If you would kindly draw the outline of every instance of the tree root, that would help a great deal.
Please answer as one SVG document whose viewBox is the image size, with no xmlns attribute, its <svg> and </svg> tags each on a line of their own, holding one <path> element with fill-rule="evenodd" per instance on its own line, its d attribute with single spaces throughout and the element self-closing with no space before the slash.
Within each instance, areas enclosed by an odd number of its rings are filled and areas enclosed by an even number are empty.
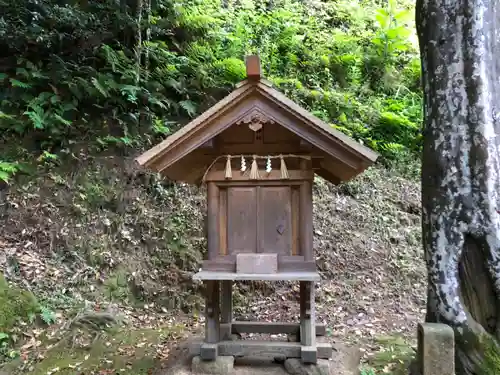
<svg viewBox="0 0 500 375">
<path fill-rule="evenodd" d="M 78 328 L 85 328 L 97 331 L 107 330 L 111 327 L 115 326 L 119 323 L 117 319 L 112 314 L 105 312 L 83 312 L 78 314 L 74 319 L 69 322 L 68 327 L 69 329 Z"/>
<path fill-rule="evenodd" d="M 66 323 L 62 328 L 63 331 L 67 331 L 57 343 L 51 346 L 51 348 L 57 347 L 63 344 L 67 344 L 71 343 L 71 347 L 74 348 L 75 344 L 75 340 L 78 334 L 78 330 L 85 330 L 93 335 L 92 344 L 98 340 L 104 332 L 119 324 L 119 320 L 113 314 L 106 312 L 85 311 L 79 313 L 71 320 Z"/>
</svg>

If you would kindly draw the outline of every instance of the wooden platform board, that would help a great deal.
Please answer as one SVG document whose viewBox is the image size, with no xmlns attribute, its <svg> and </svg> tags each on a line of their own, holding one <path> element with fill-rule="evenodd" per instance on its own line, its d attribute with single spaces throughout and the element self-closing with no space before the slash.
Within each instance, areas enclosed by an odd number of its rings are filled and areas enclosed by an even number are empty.
<svg viewBox="0 0 500 375">
<path fill-rule="evenodd" d="M 207 347 L 214 347 L 218 356 L 251 357 L 271 357 L 302 358 L 302 349 L 309 350 L 313 348 L 303 346 L 299 343 L 295 342 L 238 340 L 234 341 L 227 341 L 221 341 L 216 344 L 207 344 L 202 341 L 192 343 L 190 350 L 191 355 L 202 355 L 202 348 Z M 333 346 L 329 343 L 317 343 L 314 347 L 317 353 L 316 356 L 319 359 L 328 359 L 332 357 L 333 351 Z"/>
<path fill-rule="evenodd" d="M 229 326 L 231 329 L 231 333 L 236 334 L 250 333 L 265 334 L 278 334 L 299 335 L 300 331 L 300 323 L 274 322 L 238 321 L 234 321 L 226 324 L 221 324 L 221 329 L 229 330 Z M 323 324 L 316 324 L 316 336 L 326 336 L 326 326 Z"/>
<path fill-rule="evenodd" d="M 245 280 L 258 281 L 256 280 L 265 281 L 320 281 L 320 276 L 318 272 L 280 272 L 272 274 L 249 274 L 225 272 L 209 271 L 200 271 L 193 276 L 193 280 L 197 281 L 212 280 L 222 280 L 241 281 Z"/>
</svg>

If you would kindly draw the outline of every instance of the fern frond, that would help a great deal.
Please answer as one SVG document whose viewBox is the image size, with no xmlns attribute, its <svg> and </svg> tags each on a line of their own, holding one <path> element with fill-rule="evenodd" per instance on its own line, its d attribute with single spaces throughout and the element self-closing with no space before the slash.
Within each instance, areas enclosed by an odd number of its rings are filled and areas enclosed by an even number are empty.
<svg viewBox="0 0 500 375">
<path fill-rule="evenodd" d="M 32 87 L 30 84 L 23 82 L 13 78 L 10 78 L 10 82 L 12 86 L 13 87 L 17 87 L 21 88 L 28 89 Z"/>
<path fill-rule="evenodd" d="M 196 114 L 197 110 L 196 105 L 193 101 L 189 100 L 184 100 L 180 102 L 179 103 L 180 107 L 186 111 L 189 116 L 194 117 Z"/>
<path fill-rule="evenodd" d="M 92 77 L 91 80 L 92 83 L 95 88 L 100 92 L 102 96 L 107 98 L 110 96 L 108 92 L 100 83 L 95 77 Z"/>
</svg>

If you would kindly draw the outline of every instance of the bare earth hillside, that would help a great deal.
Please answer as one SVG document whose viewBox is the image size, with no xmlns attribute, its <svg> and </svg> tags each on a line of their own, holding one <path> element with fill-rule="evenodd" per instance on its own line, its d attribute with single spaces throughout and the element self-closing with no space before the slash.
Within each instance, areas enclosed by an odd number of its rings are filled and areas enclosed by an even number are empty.
<svg viewBox="0 0 500 375">
<path fill-rule="evenodd" d="M 51 345 L 59 344 L 64 333 L 87 312 L 111 311 L 114 317 L 120 316 L 130 332 L 139 330 L 145 342 L 141 349 L 150 348 L 141 355 L 155 358 L 143 366 L 160 366 L 169 353 L 169 344 L 185 334 L 199 330 L 199 312 L 202 307 L 200 287 L 189 280 L 197 270 L 205 249 L 203 222 L 205 204 L 203 188 L 170 184 L 135 168 L 131 159 L 114 157 L 86 158 L 71 166 L 22 181 L 12 187 L 7 198 L 7 214 L 0 229 L 0 269 L 8 280 L 25 289 L 30 289 L 43 306 L 55 312 L 56 322 L 48 327 L 23 328 L 25 347 L 17 367 L 31 374 L 63 373 L 65 366 L 86 366 L 85 374 L 100 374 L 102 366 L 118 366 L 100 358 L 91 364 L 85 353 L 61 364 L 51 358 Z M 394 350 L 395 343 L 385 347 L 380 336 L 402 335 L 413 340 L 417 322 L 423 319 L 426 278 L 420 239 L 420 190 L 417 183 L 405 180 L 384 169 L 372 168 L 353 181 L 335 188 L 319 179 L 315 186 L 315 245 L 322 281 L 318 287 L 318 318 L 326 323 L 332 339 L 360 344 L 368 357 L 379 350 Z M 239 286 L 236 298 L 237 313 L 243 320 L 249 316 L 271 320 L 298 320 L 298 287 L 294 284 L 245 283 Z M 103 345 L 124 356 L 124 347 L 132 346 L 137 351 L 137 338 L 130 344 L 127 338 L 105 341 Z M 150 341 L 144 329 L 162 333 Z M 124 367 L 134 369 L 134 374 L 142 374 L 141 370 L 126 361 Z M 126 355 L 141 356 L 135 350 Z"/>
</svg>

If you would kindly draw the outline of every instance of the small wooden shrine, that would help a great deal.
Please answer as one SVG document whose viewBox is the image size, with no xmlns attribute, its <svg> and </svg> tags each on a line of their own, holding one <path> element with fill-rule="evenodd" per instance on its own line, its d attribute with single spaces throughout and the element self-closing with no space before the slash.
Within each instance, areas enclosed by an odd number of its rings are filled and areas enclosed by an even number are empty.
<svg viewBox="0 0 500 375">
<path fill-rule="evenodd" d="M 263 354 L 301 358 L 304 363 L 316 363 L 318 358 L 329 358 L 332 354 L 332 345 L 316 342 L 316 336 L 324 335 L 325 327 L 315 323 L 315 283 L 321 279 L 316 269 L 313 239 L 312 185 L 314 173 L 335 184 L 358 175 L 377 159 L 376 153 L 323 122 L 276 90 L 261 75 L 259 57 L 253 55 L 246 58 L 247 79 L 239 84 L 233 92 L 178 131 L 137 158 L 139 164 L 162 174 L 171 180 L 192 183 L 206 183 L 208 196 L 207 221 L 208 253 L 201 270 L 193 278 L 203 281 L 206 287 L 206 325 L 204 342 L 196 349 L 203 360 L 213 360 L 218 356 L 252 356 Z M 241 280 L 292 280 L 300 282 L 300 323 L 241 322 L 233 320 L 232 291 L 233 282 Z M 229 340 L 230 334 L 252 333 L 296 333 L 299 342 Z"/>
</svg>

